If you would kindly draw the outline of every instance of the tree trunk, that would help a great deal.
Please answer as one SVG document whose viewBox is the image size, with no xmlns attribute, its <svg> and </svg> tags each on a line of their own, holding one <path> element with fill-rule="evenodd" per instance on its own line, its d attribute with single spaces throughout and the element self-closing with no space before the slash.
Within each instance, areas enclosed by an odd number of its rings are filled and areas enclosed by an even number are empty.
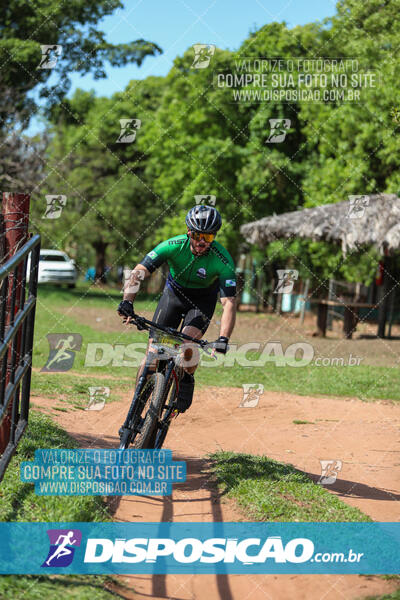
<svg viewBox="0 0 400 600">
<path fill-rule="evenodd" d="M 98 281 L 102 283 L 106 283 L 105 271 L 106 263 L 106 249 L 109 244 L 101 240 L 93 243 L 96 254 L 96 262 L 95 266 L 96 272 L 95 277 L 95 281 Z"/>
</svg>

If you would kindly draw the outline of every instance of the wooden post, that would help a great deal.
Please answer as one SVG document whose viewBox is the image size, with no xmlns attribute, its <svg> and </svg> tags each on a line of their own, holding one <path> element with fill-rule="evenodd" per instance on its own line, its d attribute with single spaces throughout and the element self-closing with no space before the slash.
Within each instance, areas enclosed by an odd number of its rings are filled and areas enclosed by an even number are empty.
<svg viewBox="0 0 400 600">
<path fill-rule="evenodd" d="M 336 293 L 335 283 L 333 279 L 329 279 L 328 298 L 328 300 L 335 300 L 334 295 L 335 297 Z M 332 307 L 328 307 L 327 318 L 327 329 L 331 331 L 333 327 L 332 328 L 333 320 L 333 309 Z"/>
<path fill-rule="evenodd" d="M 237 271 L 236 273 L 237 287 L 237 310 L 239 311 L 241 303 L 242 303 L 242 295 L 245 281 L 244 280 L 244 275 L 243 271 Z"/>
<path fill-rule="evenodd" d="M 387 336 L 390 340 L 391 339 L 391 335 L 393 319 L 394 311 L 396 296 L 397 288 L 396 288 L 390 293 L 389 307 L 388 314 L 389 312 L 388 320 L 389 320 Z"/>
<path fill-rule="evenodd" d="M 353 308 L 345 306 L 344 309 L 343 332 L 345 338 L 351 339 L 357 325 L 358 321 L 358 316 L 357 311 L 358 309 L 354 307 Z"/>
<path fill-rule="evenodd" d="M 5 261 L 15 254 L 28 240 L 28 231 L 30 198 L 29 194 L 4 192 L 3 195 L 3 203 L 2 208 L 4 224 Z M 22 286 L 23 263 L 21 263 L 14 273 L 10 273 L 8 279 L 8 288 L 6 312 L 6 327 L 10 322 L 12 317 L 11 312 L 11 292 L 15 276 L 17 280 L 14 315 L 18 312 L 20 306 L 24 301 Z M 11 418 L 13 402 L 11 402 L 1 425 L 0 432 L 0 453 L 4 451 L 9 441 L 11 428 Z M 11 356 L 12 348 L 10 347 L 8 351 L 7 368 L 6 374 L 1 374 L 5 378 L 5 387 L 7 387 L 11 373 Z M 17 334 L 16 351 L 16 365 L 18 364 L 19 358 L 22 330 Z"/>
<path fill-rule="evenodd" d="M 276 294 L 276 296 L 277 300 L 276 301 L 275 313 L 278 315 L 281 315 L 282 311 L 282 304 L 283 294 L 281 293 Z"/>
<path fill-rule="evenodd" d="M 379 302 L 378 317 L 378 329 L 377 336 L 381 338 L 385 338 L 385 331 L 387 319 L 388 309 L 388 302 L 391 291 L 394 286 L 395 282 L 391 273 L 391 257 L 385 254 L 383 261 L 383 268 L 384 266 L 383 274 L 382 297 Z"/>
<path fill-rule="evenodd" d="M 326 337 L 327 317 L 328 309 L 328 305 L 324 303 L 320 302 L 318 303 L 317 326 L 317 336 L 320 337 Z"/>
<path fill-rule="evenodd" d="M 300 313 L 300 321 L 302 325 L 304 323 L 305 311 L 306 304 L 309 291 L 309 289 L 310 279 L 306 279 L 304 288 L 303 292 L 303 296 Z"/>
<path fill-rule="evenodd" d="M 260 304 L 261 306 L 261 311 L 263 311 L 263 303 L 264 299 L 262 295 L 263 277 L 263 271 L 259 270 L 257 277 L 256 294 L 256 313 L 260 312 Z"/>
</svg>

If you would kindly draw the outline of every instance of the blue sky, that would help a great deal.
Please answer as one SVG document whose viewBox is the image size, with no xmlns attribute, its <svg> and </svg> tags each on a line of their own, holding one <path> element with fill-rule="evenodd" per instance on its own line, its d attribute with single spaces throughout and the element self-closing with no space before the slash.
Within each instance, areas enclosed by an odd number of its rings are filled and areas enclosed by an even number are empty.
<svg viewBox="0 0 400 600">
<path fill-rule="evenodd" d="M 166 75 L 172 66 L 173 61 L 177 55 L 182 55 L 186 49 L 196 43 L 211 43 L 223 49 L 236 50 L 248 36 L 250 31 L 273 21 L 284 21 L 291 27 L 323 19 L 336 13 L 334 0 L 142 0 L 124 0 L 124 8 L 103 19 L 98 25 L 101 30 L 105 32 L 107 41 L 114 43 L 123 43 L 142 38 L 157 43 L 163 50 L 163 54 L 156 57 L 147 57 L 140 68 L 130 65 L 120 68 L 107 66 L 107 79 L 95 80 L 91 74 L 82 77 L 78 74 L 71 74 L 72 87 L 68 95 L 72 95 L 77 88 L 87 90 L 94 89 L 97 95 L 109 96 L 118 91 L 123 90 L 131 79 L 141 79 L 151 75 Z M 35 119 L 26 133 L 30 134 L 37 132 L 40 127 Z"/>
</svg>

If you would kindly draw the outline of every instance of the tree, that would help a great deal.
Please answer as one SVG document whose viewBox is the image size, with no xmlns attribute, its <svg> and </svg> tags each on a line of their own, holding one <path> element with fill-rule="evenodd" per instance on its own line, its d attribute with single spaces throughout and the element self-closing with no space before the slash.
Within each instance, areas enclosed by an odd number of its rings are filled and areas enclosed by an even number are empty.
<svg viewBox="0 0 400 600">
<path fill-rule="evenodd" d="M 7 190 L 20 190 L 22 180 L 25 191 L 31 191 L 37 183 L 41 174 L 46 137 L 31 139 L 23 135 L 32 115 L 37 113 L 39 108 L 47 114 L 64 98 L 70 87 L 70 72 L 92 73 L 96 79 L 106 77 L 104 65 L 108 62 L 115 67 L 131 63 L 141 64 L 146 56 L 160 53 L 161 49 L 154 43 L 141 39 L 124 44 L 111 44 L 106 41 L 105 34 L 97 29 L 97 22 L 124 5 L 120 0 L 70 0 L 65 3 L 58 0 L 31 0 L 25 3 L 18 0 L 9 0 L 2 8 L 0 16 L 0 60 L 2 67 L 2 75 L 0 85 L 0 145 L 3 149 L 4 160 L 0 172 L 0 185 Z M 39 91 L 39 102 L 29 95 L 35 87 Z M 58 81 L 50 84 L 50 76 L 55 72 L 58 76 Z M 52 62 L 55 66 L 50 68 Z"/>
<path fill-rule="evenodd" d="M 32 215 L 44 238 L 43 243 L 70 248 L 82 265 L 89 266 L 94 251 L 97 278 L 103 282 L 106 262 L 125 264 L 142 258 L 149 233 L 153 230 L 155 196 L 144 174 L 147 158 L 146 147 L 142 140 L 142 131 L 153 118 L 157 98 L 162 94 L 164 85 L 162 78 L 150 77 L 142 81 L 131 81 L 124 92 L 115 94 L 110 98 L 96 98 L 93 93 L 78 90 L 70 100 L 66 100 L 52 111 L 51 140 L 48 155 L 46 176 L 39 187 L 40 193 Z M 40 211 L 44 210 L 44 196 L 48 194 L 63 194 L 67 196 L 67 203 L 60 218 L 53 221 L 42 221 Z M 121 119 L 139 119 L 142 127 L 134 131 L 136 139 L 129 143 L 120 143 Z"/>
<path fill-rule="evenodd" d="M 357 73 L 369 72 L 375 75 L 374 83 L 361 89 L 361 102 L 336 102 L 323 104 L 309 103 L 302 105 L 299 117 L 307 128 L 306 137 L 312 149 L 302 183 L 305 207 L 347 200 L 350 194 L 400 193 L 400 154 L 399 125 L 393 118 L 393 112 L 398 105 L 398 61 L 396 50 L 400 42 L 400 35 L 397 24 L 397 16 L 400 4 L 397 0 L 382 2 L 376 0 L 366 3 L 360 3 L 355 0 L 342 0 L 337 4 L 338 14 L 330 20 L 329 56 L 340 58 L 356 58 L 358 65 Z M 326 276 L 329 268 L 331 275 L 336 272 L 348 280 L 370 283 L 375 272 L 378 256 L 373 250 L 352 254 L 343 259 L 340 249 L 314 242 L 308 243 L 303 252 L 312 257 L 312 268 L 315 273 Z"/>
<path fill-rule="evenodd" d="M 231 90 L 223 89 L 215 85 L 215 73 L 233 73 L 238 55 L 253 58 L 298 56 L 299 48 L 311 55 L 316 54 L 327 36 L 320 25 L 311 25 L 290 30 L 284 24 L 272 23 L 251 34 L 236 53 L 216 49 L 209 69 L 192 69 L 193 49 L 188 50 L 183 57 L 178 57 L 166 79 L 167 86 L 152 126 L 146 130 L 145 137 L 157 140 L 146 169 L 146 173 L 158 195 L 171 205 L 164 213 L 164 221 L 160 228 L 160 238 L 177 233 L 178 227 L 182 228 L 184 214 L 194 203 L 194 195 L 213 194 L 217 197 L 217 206 L 223 214 L 224 222 L 219 238 L 235 254 L 241 239 L 239 228 L 242 223 L 273 213 L 293 209 L 303 204 L 302 182 L 310 152 L 299 116 L 299 106 L 272 102 L 264 103 L 250 102 L 241 104 L 233 102 Z M 270 129 L 269 118 L 289 117 L 291 121 L 290 134 L 284 144 L 267 144 Z"/>
<path fill-rule="evenodd" d="M 65 96 L 70 86 L 70 74 L 75 71 L 84 74 L 92 72 L 95 78 L 106 78 L 104 64 L 108 62 L 115 67 L 136 62 L 139 66 L 146 56 L 162 52 L 155 43 L 140 39 L 126 44 L 112 45 L 105 40 L 105 34 L 97 29 L 97 23 L 104 17 L 111 14 L 123 5 L 120 0 L 70 0 L 66 3 L 61 3 L 57 0 L 31 0 L 27 3 L 19 0 L 9 0 L 3 8 L 0 18 L 0 58 L 2 66 L 2 89 L 12 89 L 15 107 L 19 112 L 26 110 L 26 125 L 32 112 L 38 110 L 35 101 L 26 95 L 35 87 L 40 87 L 40 98 L 45 98 L 48 106 L 56 104 Z M 0 111 L 1 125 L 14 119 L 0 103 Z M 58 73 L 58 83 L 50 85 L 49 79 L 53 72 Z M 55 68 L 43 67 L 47 61 L 42 58 L 56 61 Z"/>
</svg>

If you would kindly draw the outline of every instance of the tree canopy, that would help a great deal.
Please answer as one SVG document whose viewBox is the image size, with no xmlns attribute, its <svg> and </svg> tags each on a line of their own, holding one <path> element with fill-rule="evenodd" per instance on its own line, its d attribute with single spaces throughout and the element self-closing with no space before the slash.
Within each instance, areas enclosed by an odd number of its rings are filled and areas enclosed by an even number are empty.
<svg viewBox="0 0 400 600">
<path fill-rule="evenodd" d="M 66 94 L 70 86 L 70 73 L 77 72 L 84 74 L 91 72 L 95 78 L 106 78 L 105 63 L 117 66 L 133 63 L 140 65 L 146 56 L 162 52 L 156 43 L 141 39 L 123 44 L 109 44 L 104 33 L 98 29 L 98 22 L 104 17 L 111 14 L 123 5 L 120 0 L 70 0 L 66 3 L 55 0 L 9 0 L 2 8 L 0 19 L 0 58 L 2 66 L 1 89 L 3 98 L 5 92 L 12 93 L 15 109 L 23 112 L 27 120 L 37 108 L 35 101 L 28 93 L 35 87 L 39 88 L 40 97 L 45 99 L 48 106 L 58 103 Z M 43 46 L 47 46 L 50 60 L 56 60 L 55 68 L 43 66 Z M 0 103 L 0 115 L 2 124 L 11 116 L 8 110 L 4 111 Z M 58 81 L 50 85 L 49 80 L 53 72 L 57 73 Z"/>
<path fill-rule="evenodd" d="M 252 32 L 236 52 L 216 48 L 208 68 L 192 68 L 194 55 L 192 47 L 176 58 L 168 76 L 129 82 L 124 91 L 109 98 L 96 98 L 93 94 L 77 91 L 72 99 L 54 103 L 50 113 L 49 133 L 51 137 L 46 176 L 37 191 L 71 194 L 67 216 L 55 226 L 44 225 L 59 243 L 75 244 L 78 254 L 88 247 L 106 247 L 112 260 L 135 260 L 161 240 L 184 231 L 184 215 L 194 203 L 196 195 L 214 195 L 224 223 L 219 238 L 236 258 L 242 242 L 239 230 L 241 224 L 264 216 L 347 199 L 349 194 L 396 192 L 400 189 L 397 82 L 399 66 L 396 50 L 400 41 L 399 0 L 360 2 L 356 0 L 341 0 L 337 6 L 337 15 L 331 19 L 289 29 L 285 23 L 272 23 Z M 231 72 L 237 59 L 249 56 L 253 59 L 266 57 L 356 59 L 361 69 L 376 73 L 379 84 L 363 91 L 362 101 L 353 102 L 256 101 L 233 102 L 231 91 L 215 86 L 215 74 Z M 263 260 L 267 263 L 291 261 L 305 277 L 311 273 L 318 277 L 332 276 L 368 282 L 372 279 L 377 257 L 373 252 L 343 258 L 339 249 L 319 243 L 294 240 L 271 243 Z M 142 122 L 132 144 L 117 143 L 120 119 L 137 119 Z M 282 143 L 269 143 L 270 119 L 291 120 Z M 105 10 L 109 3 L 100 3 L 97 10 Z M 77 54 L 72 52 L 69 61 L 78 61 Z M 93 30 L 93 43 L 100 43 Z M 262 258 L 258 249 L 251 250 Z"/>
<path fill-rule="evenodd" d="M 98 28 L 98 21 L 123 6 L 121 0 L 70 0 L 64 3 L 57 0 L 10 0 L 3 5 L 0 15 L 0 61 L 1 67 L 0 90 L 0 145 L 3 149 L 0 171 L 0 186 L 7 191 L 19 190 L 24 183 L 28 192 L 38 185 L 43 175 L 47 134 L 30 139 L 23 134 L 33 115 L 44 114 L 53 119 L 55 114 L 60 115 L 59 108 L 63 101 L 64 113 L 68 112 L 68 103 L 64 99 L 70 87 L 70 77 L 72 73 L 92 73 L 95 79 L 106 77 L 105 65 L 121 66 L 131 63 L 141 64 L 146 56 L 154 55 L 162 51 L 156 43 L 141 39 L 121 44 L 112 44 L 106 41 L 106 35 Z"/>
</svg>

